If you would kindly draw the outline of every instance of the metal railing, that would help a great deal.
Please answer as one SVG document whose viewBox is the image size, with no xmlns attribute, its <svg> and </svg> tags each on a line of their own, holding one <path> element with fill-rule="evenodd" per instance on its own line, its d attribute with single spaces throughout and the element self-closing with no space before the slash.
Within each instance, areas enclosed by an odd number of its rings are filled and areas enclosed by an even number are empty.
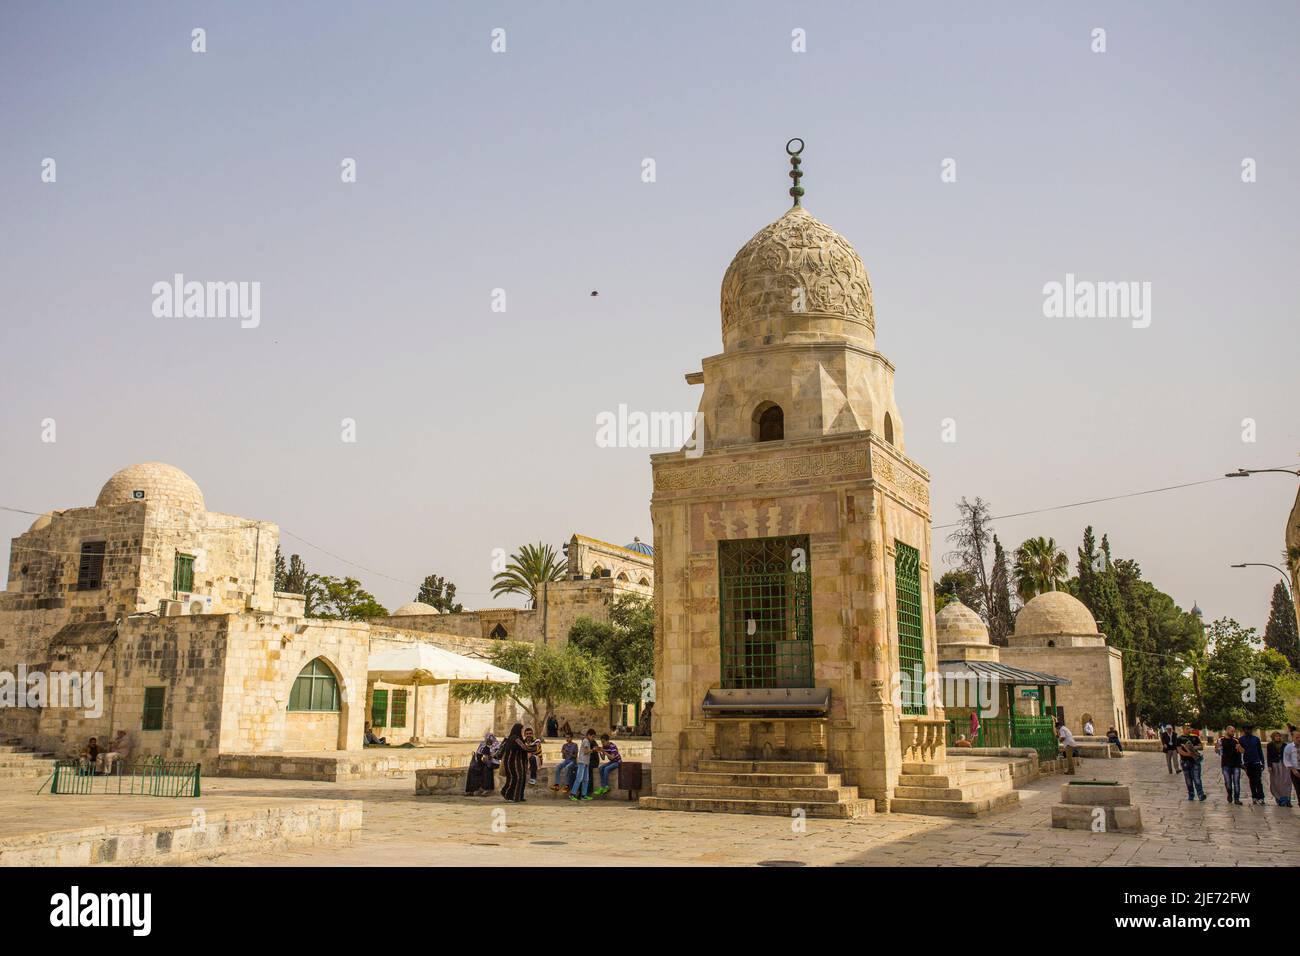
<svg viewBox="0 0 1300 956">
<path fill-rule="evenodd" d="M 92 765 L 82 760 L 57 760 L 48 782 L 51 794 L 110 795 L 141 795 L 167 797 L 200 797 L 201 765 L 196 763 L 164 761 L 160 758 L 153 758 L 130 764 L 116 763 L 110 772 L 96 774 Z"/>
<path fill-rule="evenodd" d="M 1035 749 L 1041 759 L 1054 759 L 1058 754 L 1059 747 L 1052 717 L 1016 714 L 1013 721 L 1006 714 L 995 717 L 985 717 L 981 719 L 978 733 L 972 741 L 973 747 L 1011 748 L 1010 747 Z M 965 716 L 948 716 L 947 745 L 952 748 L 958 735 L 969 736 L 969 714 Z"/>
</svg>

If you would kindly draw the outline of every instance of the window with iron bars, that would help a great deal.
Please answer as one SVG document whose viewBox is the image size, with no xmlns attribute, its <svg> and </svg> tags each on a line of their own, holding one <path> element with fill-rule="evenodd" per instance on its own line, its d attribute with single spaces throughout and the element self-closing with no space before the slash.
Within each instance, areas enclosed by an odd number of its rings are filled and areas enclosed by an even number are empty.
<svg viewBox="0 0 1300 956">
<path fill-rule="evenodd" d="M 721 679 L 723 688 L 806 688 L 814 686 L 811 611 L 811 574 L 809 568 L 809 540 L 807 536 L 787 536 L 719 542 L 719 572 Z"/>
<path fill-rule="evenodd" d="M 923 634 L 919 553 L 917 549 L 895 540 L 895 579 L 897 614 L 898 655 L 902 709 L 905 714 L 923 715 L 927 713 L 924 685 L 924 641 Z"/>
</svg>

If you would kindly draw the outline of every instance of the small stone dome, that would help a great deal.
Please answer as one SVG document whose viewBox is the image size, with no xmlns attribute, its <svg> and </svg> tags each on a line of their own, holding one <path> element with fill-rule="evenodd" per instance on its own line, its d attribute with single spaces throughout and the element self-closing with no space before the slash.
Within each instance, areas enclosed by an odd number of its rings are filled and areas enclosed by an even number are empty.
<svg viewBox="0 0 1300 956">
<path fill-rule="evenodd" d="M 103 486 L 96 501 L 96 507 L 108 507 L 141 500 L 189 511 L 206 511 L 203 495 L 199 487 L 186 473 L 171 465 L 160 462 L 146 462 L 127 467 L 114 474 Z"/>
<path fill-rule="evenodd" d="M 392 612 L 390 616 L 410 616 L 436 614 L 442 613 L 440 610 L 429 604 L 416 601 L 412 601 L 402 605 Z"/>
<path fill-rule="evenodd" d="M 654 550 L 652 546 L 645 543 L 638 537 L 634 537 L 633 542 L 624 546 L 625 549 L 639 553 L 643 555 L 650 556 L 654 556 Z"/>
<path fill-rule="evenodd" d="M 1014 633 L 1016 637 L 1078 635 L 1098 635 L 1098 630 L 1095 620 L 1084 604 L 1065 591 L 1048 591 L 1037 596 L 1024 605 L 1016 616 Z"/>
<path fill-rule="evenodd" d="M 871 286 L 865 266 L 855 249 L 844 237 L 797 205 L 757 233 L 738 251 L 725 272 L 720 292 L 724 350 L 790 339 L 798 341 L 851 340 L 873 347 L 875 323 Z"/>
<path fill-rule="evenodd" d="M 963 603 L 958 598 L 943 606 L 936 616 L 936 637 L 938 645 L 955 644 L 991 643 L 987 627 L 977 613 Z"/>
<path fill-rule="evenodd" d="M 62 509 L 57 509 L 41 515 L 36 518 L 28 529 L 28 533 L 39 531 L 50 526 L 54 517 L 62 513 Z"/>
</svg>

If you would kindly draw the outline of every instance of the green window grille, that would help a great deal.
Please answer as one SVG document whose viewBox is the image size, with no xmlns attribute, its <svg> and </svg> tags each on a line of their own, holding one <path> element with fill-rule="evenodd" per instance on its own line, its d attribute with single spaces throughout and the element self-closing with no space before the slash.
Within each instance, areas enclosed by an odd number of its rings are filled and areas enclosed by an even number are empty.
<svg viewBox="0 0 1300 956">
<path fill-rule="evenodd" d="M 808 688 L 813 686 L 811 579 L 809 568 L 809 540 L 807 536 L 789 536 L 719 542 L 719 567 L 721 678 L 723 688 Z"/>
<path fill-rule="evenodd" d="M 163 729 L 166 687 L 146 687 L 144 694 L 144 702 L 141 728 L 145 731 L 154 731 Z"/>
<path fill-rule="evenodd" d="M 175 558 L 173 588 L 174 592 L 191 592 L 193 589 L 194 555 L 177 553 Z"/>
<path fill-rule="evenodd" d="M 337 682 L 331 669 L 322 659 L 317 658 L 304 667 L 295 680 L 292 688 L 288 707 L 288 711 L 314 711 L 335 712 L 339 711 L 339 694 Z"/>
<path fill-rule="evenodd" d="M 927 714 L 924 685 L 924 640 L 923 635 L 919 552 L 911 546 L 895 541 L 895 578 L 897 611 L 898 655 L 900 674 L 900 687 L 904 714 Z"/>
<path fill-rule="evenodd" d="M 406 690 L 394 690 L 392 697 L 392 708 L 388 728 L 402 729 L 406 727 L 407 704 L 408 694 Z"/>
<path fill-rule="evenodd" d="M 388 727 L 387 719 L 389 691 L 385 689 L 375 689 L 372 694 L 370 722 L 377 727 Z"/>
<path fill-rule="evenodd" d="M 96 590 L 102 587 L 106 546 L 106 542 L 86 542 L 81 545 L 78 570 L 77 590 Z"/>
</svg>

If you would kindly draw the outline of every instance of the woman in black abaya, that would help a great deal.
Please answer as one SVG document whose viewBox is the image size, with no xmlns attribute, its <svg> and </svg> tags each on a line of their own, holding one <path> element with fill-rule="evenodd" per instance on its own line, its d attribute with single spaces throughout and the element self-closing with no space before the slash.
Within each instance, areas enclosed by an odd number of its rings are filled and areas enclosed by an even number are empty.
<svg viewBox="0 0 1300 956">
<path fill-rule="evenodd" d="M 511 729 L 502 747 L 501 754 L 501 766 L 505 779 L 501 793 L 506 802 L 523 802 L 528 769 L 527 763 L 529 751 L 524 742 L 522 723 L 516 723 Z"/>
</svg>

